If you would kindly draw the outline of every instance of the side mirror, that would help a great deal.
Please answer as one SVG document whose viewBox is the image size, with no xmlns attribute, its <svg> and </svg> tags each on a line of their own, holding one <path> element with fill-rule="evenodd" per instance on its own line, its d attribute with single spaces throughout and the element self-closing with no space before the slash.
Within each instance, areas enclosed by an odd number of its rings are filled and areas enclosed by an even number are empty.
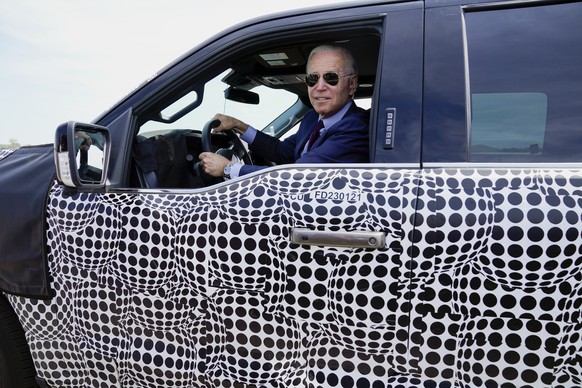
<svg viewBox="0 0 582 388">
<path fill-rule="evenodd" d="M 108 129 L 97 125 L 73 122 L 69 122 L 59 126 L 56 131 L 54 149 L 57 178 L 62 184 L 68 187 L 83 189 L 103 189 L 106 185 L 110 148 L 110 138 Z"/>
</svg>

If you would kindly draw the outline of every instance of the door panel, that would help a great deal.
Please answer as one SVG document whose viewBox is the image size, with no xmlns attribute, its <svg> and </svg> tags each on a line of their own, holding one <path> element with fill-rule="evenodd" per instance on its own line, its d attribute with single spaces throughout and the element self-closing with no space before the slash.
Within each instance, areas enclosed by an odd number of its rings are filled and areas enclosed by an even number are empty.
<svg viewBox="0 0 582 388">
<path fill-rule="evenodd" d="M 580 316 L 582 264 L 580 231 L 582 173 L 578 170 L 510 169 L 452 168 L 445 169 L 427 169 L 423 179 L 424 195 L 420 200 L 429 205 L 419 209 L 419 217 L 425 221 L 416 230 L 423 237 L 414 266 L 423 270 L 414 272 L 412 280 L 412 340 L 411 357 L 418 359 L 418 372 L 426 378 L 457 383 L 459 379 L 472 386 L 495 386 L 499 378 L 518 386 L 549 386 L 557 381 L 580 384 L 580 352 L 582 341 L 574 333 L 580 330 Z"/>
<path fill-rule="evenodd" d="M 80 385 L 88 381 L 111 385 L 141 385 L 157 376 L 181 384 L 226 384 L 232 382 L 289 386 L 319 385 L 321 380 L 351 379 L 385 384 L 394 370 L 410 370 L 404 363 L 408 337 L 408 305 L 403 302 L 409 282 L 408 266 L 416 192 L 411 187 L 415 171 L 293 168 L 276 170 L 195 194 L 172 194 L 120 193 L 67 195 L 56 185 L 50 195 L 49 225 L 50 265 L 56 296 L 50 301 L 37 301 L 11 296 L 11 301 L 25 318 L 23 322 L 36 360 L 59 359 L 58 373 L 38 362 L 38 373 L 52 385 Z M 290 231 L 293 226 L 332 232 L 353 231 L 377 231 L 386 235 L 386 246 L 378 249 L 298 245 L 290 242 Z M 98 370 L 117 370 L 117 374 L 100 374 Z M 38 322 L 52 322 L 39 328 Z"/>
</svg>

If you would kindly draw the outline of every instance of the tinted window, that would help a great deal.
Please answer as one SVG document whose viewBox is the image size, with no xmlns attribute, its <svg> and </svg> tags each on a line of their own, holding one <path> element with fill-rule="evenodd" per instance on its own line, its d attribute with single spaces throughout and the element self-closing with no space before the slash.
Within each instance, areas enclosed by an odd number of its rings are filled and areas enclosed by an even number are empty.
<svg viewBox="0 0 582 388">
<path fill-rule="evenodd" d="M 489 161 L 514 159 L 519 160 L 530 160 L 540 155 L 544 147 L 544 138 L 546 126 L 547 110 L 547 96 L 542 93 L 473 93 L 471 103 L 472 108 L 471 143 L 471 160 L 477 161 L 484 160 Z"/>
<path fill-rule="evenodd" d="M 571 3 L 542 6 L 469 12 L 465 14 L 467 39 L 471 101 L 471 121 L 469 137 L 470 161 L 525 162 L 582 162 L 582 60 L 582 30 L 579 25 L 582 18 L 582 3 Z"/>
</svg>

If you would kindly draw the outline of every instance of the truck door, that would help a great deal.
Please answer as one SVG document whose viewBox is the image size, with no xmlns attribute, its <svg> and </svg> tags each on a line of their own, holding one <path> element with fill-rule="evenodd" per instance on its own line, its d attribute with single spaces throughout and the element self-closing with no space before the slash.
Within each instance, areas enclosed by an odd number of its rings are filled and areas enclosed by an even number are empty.
<svg viewBox="0 0 582 388">
<path fill-rule="evenodd" d="M 98 124 L 109 127 L 112 146 L 107 189 L 75 193 L 57 184 L 50 193 L 48 214 L 50 263 L 56 297 L 50 302 L 14 298 L 24 313 L 24 323 L 40 375 L 51 385 L 82 386 L 86 380 L 106 386 L 163 386 L 170 380 L 174 386 L 354 386 L 390 385 L 396 377 L 416 370 L 409 357 L 410 273 L 414 266 L 419 189 L 423 27 L 423 10 L 421 1 L 370 6 L 355 6 L 274 18 L 234 30 L 207 43 L 169 68 L 105 116 Z M 370 163 L 315 165 L 281 165 L 225 182 L 208 182 L 195 167 L 202 125 L 226 105 L 223 90 L 238 87 L 238 96 L 248 96 L 259 83 L 271 92 L 294 91 L 302 97 L 304 62 L 308 49 L 324 43 L 348 46 L 360 59 L 360 90 L 370 109 Z M 278 136 L 292 128 L 305 112 L 305 102 L 297 97 L 282 114 L 260 128 Z M 135 151 L 143 145 L 151 146 L 154 159 L 139 159 Z M 184 97 L 192 100 L 169 113 L 164 109 Z M 215 95 L 210 80 L 228 84 Z M 281 103 L 272 97 L 261 102 Z M 39 327 L 38 321 L 54 323 Z M 246 104 L 241 114 L 251 112 Z M 58 364 L 47 361 L 58 356 Z"/>
<path fill-rule="evenodd" d="M 579 385 L 581 373 L 579 332 L 581 219 L 580 196 L 581 175 L 580 128 L 582 121 L 580 110 L 581 72 L 574 64 L 580 61 L 579 43 L 582 37 L 579 26 L 582 9 L 580 2 L 554 3 L 547 5 L 516 2 L 500 8 L 489 4 L 460 6 L 456 1 L 444 7 L 442 2 L 430 2 L 426 14 L 425 87 L 423 141 L 423 201 L 429 205 L 419 211 L 419 252 L 414 267 L 423 270 L 413 273 L 412 356 L 418 360 L 418 372 L 423 378 L 470 386 L 522 386 Z"/>
</svg>

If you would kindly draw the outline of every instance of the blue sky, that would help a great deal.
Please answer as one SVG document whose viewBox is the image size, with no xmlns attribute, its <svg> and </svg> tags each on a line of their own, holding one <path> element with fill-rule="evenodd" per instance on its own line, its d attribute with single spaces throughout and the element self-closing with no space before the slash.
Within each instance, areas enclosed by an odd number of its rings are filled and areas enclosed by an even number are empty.
<svg viewBox="0 0 582 388">
<path fill-rule="evenodd" d="M 202 2 L 193 0 L 0 0 L 0 144 L 8 144 L 12 138 L 22 145 L 52 143 L 55 129 L 60 124 L 70 120 L 90 122 L 122 97 L 170 62 L 206 39 L 232 25 L 262 15 L 304 7 L 345 2 L 345 0 L 218 0 Z"/>
</svg>

